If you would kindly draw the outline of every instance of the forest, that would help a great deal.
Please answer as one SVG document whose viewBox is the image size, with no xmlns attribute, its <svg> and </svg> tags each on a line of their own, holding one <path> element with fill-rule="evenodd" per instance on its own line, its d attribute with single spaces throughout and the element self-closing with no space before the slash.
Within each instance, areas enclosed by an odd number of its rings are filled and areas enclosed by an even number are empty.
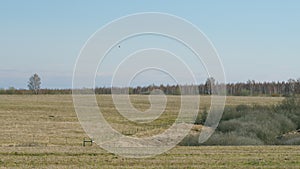
<svg viewBox="0 0 300 169">
<path fill-rule="evenodd" d="M 300 94 L 300 77 L 298 80 L 290 79 L 286 81 L 261 82 L 257 82 L 254 80 L 248 80 L 247 82 L 227 83 L 226 86 L 226 95 L 231 96 L 270 96 L 274 97 L 289 96 L 297 94 Z M 214 94 L 215 89 L 222 88 L 226 84 L 221 84 L 215 81 L 215 79 L 211 77 L 206 80 L 204 84 L 192 85 L 156 85 L 154 84 L 146 86 L 141 86 L 125 88 L 113 88 L 122 91 L 127 91 L 123 93 L 126 93 L 138 95 L 145 95 L 150 94 L 151 90 L 158 89 L 162 91 L 167 95 L 180 95 L 182 90 L 190 90 L 197 88 L 200 95 L 209 95 Z M 17 89 L 13 87 L 9 87 L 8 89 L 0 89 L 0 94 L 71 94 L 73 89 L 52 89 L 42 88 L 38 90 L 38 92 L 27 89 Z M 94 90 L 95 94 L 111 94 L 112 89 L 109 87 L 96 87 Z M 184 93 L 188 93 L 187 91 Z"/>
</svg>

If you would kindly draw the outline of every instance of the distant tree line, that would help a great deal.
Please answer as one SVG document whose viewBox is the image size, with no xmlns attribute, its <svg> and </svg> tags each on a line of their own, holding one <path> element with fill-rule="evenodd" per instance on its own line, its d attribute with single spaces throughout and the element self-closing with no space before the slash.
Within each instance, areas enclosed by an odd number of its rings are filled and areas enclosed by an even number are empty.
<svg viewBox="0 0 300 169">
<path fill-rule="evenodd" d="M 296 80 L 292 79 L 287 80 L 289 81 L 275 82 L 256 82 L 253 80 L 249 80 L 245 83 L 231 83 L 226 85 L 227 93 L 227 95 L 242 96 L 260 96 L 264 95 L 269 96 L 290 96 L 296 94 L 300 94 L 300 79 Z"/>
<path fill-rule="evenodd" d="M 216 82 L 214 78 L 208 78 L 205 83 L 198 85 L 157 85 L 141 86 L 125 88 L 113 88 L 119 91 L 124 91 L 119 94 L 126 93 L 140 95 L 145 95 L 150 94 L 151 91 L 155 89 L 159 89 L 163 91 L 167 95 L 179 95 L 182 93 L 191 93 L 197 89 L 199 94 L 204 95 L 210 95 L 215 94 L 214 92 L 218 91 L 218 88 L 226 87 L 226 95 L 231 96 L 274 96 L 272 97 L 281 96 L 289 96 L 297 94 L 298 96 L 300 93 L 300 80 L 290 79 L 288 81 L 276 82 L 257 82 L 253 80 L 249 80 L 246 82 L 230 83 L 224 84 L 220 84 Z M 72 94 L 72 89 L 42 89 L 30 88 L 29 90 L 25 89 L 16 89 L 13 87 L 6 89 L 0 89 L 0 94 Z M 96 87 L 94 90 L 95 94 L 111 94 L 112 89 L 109 87 Z"/>
<path fill-rule="evenodd" d="M 9 87 L 8 89 L 0 89 L 0 94 L 10 95 L 10 94 L 27 95 L 35 94 L 36 93 L 31 90 L 27 89 L 17 89 L 13 87 Z M 72 94 L 72 90 L 70 89 L 39 89 L 38 94 Z"/>
<path fill-rule="evenodd" d="M 290 96 L 296 94 L 300 94 L 300 79 L 296 80 L 292 79 L 287 80 L 289 81 L 275 82 L 257 82 L 253 80 L 249 80 L 246 82 L 230 83 L 226 84 L 226 95 L 233 96 Z M 151 85 L 142 87 L 140 86 L 132 88 L 131 86 L 128 90 L 128 94 L 149 94 L 154 89 L 158 89 L 162 90 L 165 94 L 170 95 L 181 95 L 181 90 L 185 90 L 184 93 L 190 93 L 186 90 L 192 90 L 197 86 L 199 94 L 204 95 L 209 95 L 213 94 L 220 88 L 224 87 L 224 84 L 220 84 L 216 82 L 214 78 L 208 78 L 204 84 L 196 85 Z M 111 88 L 102 87 L 98 87 L 94 89 L 96 94 L 111 94 Z"/>
</svg>

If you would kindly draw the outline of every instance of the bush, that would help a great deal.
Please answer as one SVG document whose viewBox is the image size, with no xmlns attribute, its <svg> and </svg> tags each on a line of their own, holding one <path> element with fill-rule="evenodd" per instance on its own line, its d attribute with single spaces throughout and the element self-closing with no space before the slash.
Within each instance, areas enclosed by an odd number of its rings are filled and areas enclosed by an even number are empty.
<svg viewBox="0 0 300 169">
<path fill-rule="evenodd" d="M 224 133 L 217 133 L 217 132 L 213 134 L 211 138 L 208 138 L 210 139 L 203 144 L 206 145 L 263 145 L 264 143 L 259 139 L 255 137 L 243 136 L 242 136 L 238 133 L 234 132 Z"/>
<path fill-rule="evenodd" d="M 283 105 L 276 107 L 253 105 L 255 106 L 240 105 L 235 108 L 226 108 L 221 121 L 217 129 L 220 132 L 216 135 L 219 137 L 214 136 L 205 144 L 213 143 L 211 144 L 230 145 L 241 145 L 240 141 L 246 138 L 250 139 L 252 143 L 257 143 L 261 142 L 264 144 L 278 144 L 277 137 L 281 135 L 290 131 L 296 130 L 300 122 L 300 116 L 293 111 L 287 111 L 286 107 L 293 108 L 293 110 L 297 110 L 299 106 L 296 101 L 287 100 L 282 103 Z M 229 138 L 232 136 L 234 138 Z M 250 142 L 245 142 L 248 144 Z M 277 108 L 280 107 L 280 110 Z"/>
<path fill-rule="evenodd" d="M 280 134 L 283 134 L 297 129 L 297 124 L 296 124 L 290 119 L 286 116 L 282 114 L 276 114 L 276 116 L 274 118 L 276 122 L 276 124 L 275 124 L 278 129 L 279 127 Z"/>
<path fill-rule="evenodd" d="M 253 105 L 255 106 L 240 105 L 236 107 L 226 107 L 219 125 L 217 128 L 215 133 L 204 143 L 201 145 L 261 145 L 266 144 L 270 145 L 279 144 L 300 144 L 300 139 L 291 138 L 289 139 L 279 139 L 277 138 L 289 132 L 300 128 L 300 98 L 291 97 L 285 99 L 282 103 L 276 106 L 269 106 Z M 188 135 L 179 145 L 183 145 L 194 146 L 199 145 L 198 140 L 199 135 Z M 195 124 L 204 124 L 207 116 L 207 111 L 205 110 L 202 114 L 197 117 Z"/>
<path fill-rule="evenodd" d="M 217 130 L 223 132 L 223 133 L 228 132 L 230 132 L 238 129 L 242 126 L 241 122 L 235 119 L 231 119 L 233 120 L 225 121 L 221 122 L 218 127 Z"/>
<path fill-rule="evenodd" d="M 287 138 L 282 139 L 284 140 L 279 140 L 279 143 L 283 145 L 300 145 L 300 140 L 299 136 L 295 135 L 293 136 L 291 136 Z"/>
<path fill-rule="evenodd" d="M 225 107 L 223 115 L 221 120 L 224 121 L 234 119 L 239 118 L 243 116 L 245 112 L 239 112 L 235 109 L 237 108 L 228 107 Z"/>
<path fill-rule="evenodd" d="M 198 146 L 200 145 L 198 141 L 199 139 L 199 134 L 194 135 L 190 134 L 186 136 L 179 144 L 181 146 Z"/>
<path fill-rule="evenodd" d="M 206 119 L 208 115 L 208 114 L 206 107 L 202 113 L 198 113 L 198 115 L 194 123 L 194 124 L 199 125 L 203 125 L 204 124 Z"/>
<path fill-rule="evenodd" d="M 300 108 L 300 99 L 295 97 L 287 97 L 287 98 L 283 100 L 281 104 L 278 106 L 277 107 L 278 110 L 282 110 L 292 112 L 294 110 L 296 110 Z"/>
<path fill-rule="evenodd" d="M 285 122 L 279 123 L 278 118 L 279 120 L 279 115 L 269 111 L 261 111 L 255 110 L 257 111 L 253 111 L 253 113 L 247 115 L 243 118 L 240 119 L 243 125 L 239 130 L 239 132 L 245 132 L 254 134 L 261 140 L 266 144 L 275 144 L 276 142 L 276 137 L 281 134 L 281 127 L 282 125 L 286 126 Z M 245 131 L 240 131 L 243 130 Z"/>
<path fill-rule="evenodd" d="M 252 108 L 250 106 L 242 104 L 243 105 L 239 105 L 235 108 L 237 112 L 242 112 L 250 110 Z"/>
<path fill-rule="evenodd" d="M 282 114 L 289 118 L 293 123 L 295 123 L 297 128 L 299 129 L 300 127 L 300 98 L 298 97 L 289 97 L 282 101 L 282 103 L 275 107 L 275 111 L 278 113 Z"/>
</svg>

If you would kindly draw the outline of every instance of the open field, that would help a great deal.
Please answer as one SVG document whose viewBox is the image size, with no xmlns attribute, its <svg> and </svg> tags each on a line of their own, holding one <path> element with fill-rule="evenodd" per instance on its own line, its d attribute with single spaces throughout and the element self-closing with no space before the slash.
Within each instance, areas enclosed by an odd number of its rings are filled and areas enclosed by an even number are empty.
<svg viewBox="0 0 300 169">
<path fill-rule="evenodd" d="M 98 168 L 168 168 L 215 168 L 224 167 L 253 168 L 257 167 L 278 168 L 297 168 L 300 164 L 300 146 L 259 146 L 253 147 L 249 146 L 235 147 L 228 146 L 222 147 L 216 146 L 184 147 L 179 146 L 166 153 L 156 157 L 145 159 L 127 159 L 110 154 L 94 145 L 90 146 L 82 147 L 82 140 L 86 135 L 79 124 L 73 107 L 71 95 L 26 95 L 22 96 L 12 95 L 0 95 L 0 102 L 0 168 L 89 168 L 93 167 Z M 97 96 L 99 106 L 106 119 L 111 123 L 112 127 L 124 134 L 136 137 L 140 137 L 157 134 L 161 132 L 171 124 L 177 115 L 179 97 L 173 96 L 168 96 L 168 101 L 166 111 L 160 118 L 146 125 L 137 124 L 126 120 L 119 115 L 114 107 L 110 96 L 105 95 Z M 251 104 L 266 105 L 279 103 L 283 98 L 259 97 L 228 97 L 226 104 L 234 106 L 241 104 Z M 134 106 L 138 109 L 145 110 L 150 107 L 147 96 L 132 96 L 131 98 Z M 209 108 L 210 98 L 202 95 L 200 109 Z"/>
<path fill-rule="evenodd" d="M 289 147 L 291 146 L 254 146 L 256 147 L 248 146 L 243 147 L 239 146 L 224 146 L 220 147 L 216 146 L 186 147 L 177 147 L 168 152 L 152 158 L 140 159 L 130 159 L 117 156 L 108 153 L 103 150 L 96 147 L 90 147 L 68 146 L 63 148 L 55 146 L 53 147 L 18 147 L 14 148 L 10 147 L 2 147 L 0 150 L 0 166 L 10 168 L 129 168 L 179 168 L 290 168 L 299 168 L 300 164 L 300 146 Z"/>
<path fill-rule="evenodd" d="M 70 95 L 26 95 L 22 96 L 16 95 L 0 95 L 0 119 L 1 123 L 0 134 L 1 138 L 5 138 L 0 141 L 0 145 L 5 146 L 21 146 L 33 144 L 48 145 L 81 145 L 82 139 L 86 136 L 79 123 L 73 107 L 72 96 Z M 158 119 L 148 124 L 142 124 L 142 125 L 131 122 L 121 116 L 113 105 L 112 98 L 108 95 L 101 95 L 97 97 L 100 108 L 107 121 L 111 124 L 111 126 L 126 135 L 133 135 L 140 136 L 157 134 L 170 126 L 176 118 L 180 107 L 180 97 L 172 96 L 168 96 L 168 101 L 165 113 Z M 259 97 L 228 97 L 225 105 L 253 104 L 275 104 L 281 101 L 283 98 Z M 148 109 L 150 105 L 147 96 L 132 96 L 131 100 L 133 104 L 137 109 L 142 110 Z M 209 108 L 210 104 L 210 96 L 202 96 L 201 98 L 200 109 Z"/>
</svg>

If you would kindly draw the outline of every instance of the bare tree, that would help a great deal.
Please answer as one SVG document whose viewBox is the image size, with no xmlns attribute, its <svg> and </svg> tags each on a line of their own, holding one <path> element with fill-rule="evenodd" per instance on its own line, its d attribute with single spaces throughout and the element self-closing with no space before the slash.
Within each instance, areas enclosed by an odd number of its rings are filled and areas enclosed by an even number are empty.
<svg viewBox="0 0 300 169">
<path fill-rule="evenodd" d="M 35 73 L 34 75 L 29 78 L 28 85 L 29 90 L 31 90 L 36 94 L 38 94 L 40 88 L 41 82 L 41 80 L 39 76 Z"/>
<path fill-rule="evenodd" d="M 295 90 L 296 80 L 292 79 L 289 79 L 288 81 L 289 91 L 289 95 L 294 95 L 295 94 Z"/>
<path fill-rule="evenodd" d="M 209 95 L 215 94 L 212 92 L 215 92 L 215 79 L 213 77 L 209 77 L 206 81 L 205 86 L 205 93 Z"/>
</svg>

